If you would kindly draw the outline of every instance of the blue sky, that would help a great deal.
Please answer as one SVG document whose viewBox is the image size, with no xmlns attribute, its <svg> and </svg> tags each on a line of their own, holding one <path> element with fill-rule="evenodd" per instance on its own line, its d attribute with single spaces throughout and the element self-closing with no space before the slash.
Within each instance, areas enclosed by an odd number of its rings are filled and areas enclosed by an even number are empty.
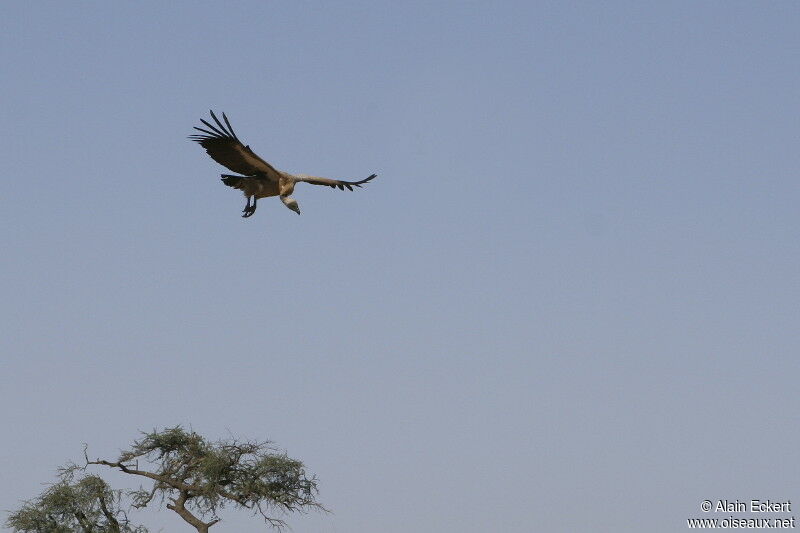
<svg viewBox="0 0 800 533">
<path fill-rule="evenodd" d="M 12 509 L 41 490 L 59 464 L 80 458 L 84 441 L 93 455 L 112 458 L 142 431 L 181 423 L 211 438 L 270 439 L 320 477 L 320 499 L 334 514 L 287 518 L 295 533 L 681 531 L 704 499 L 800 499 L 797 488 L 800 261 L 799 106 L 800 6 L 792 2 L 439 2 L 19 3 L 5 4 L 0 22 L 4 140 L 0 148 L 6 180 L 0 235 L 4 244 L 0 395 L 0 420 L 7 431 L 2 451 L 0 509 Z M 252 219 L 239 218 L 244 198 L 218 181 L 222 168 L 186 138 L 212 108 L 227 113 L 240 138 L 279 169 L 356 180 L 376 171 L 378 179 L 353 193 L 300 184 L 295 193 L 304 213 L 299 218 L 274 199 L 263 199 Z M 262 531 L 259 521 L 228 509 L 214 531 Z M 166 510 L 141 517 L 155 531 L 186 531 L 179 518 Z"/>
</svg>

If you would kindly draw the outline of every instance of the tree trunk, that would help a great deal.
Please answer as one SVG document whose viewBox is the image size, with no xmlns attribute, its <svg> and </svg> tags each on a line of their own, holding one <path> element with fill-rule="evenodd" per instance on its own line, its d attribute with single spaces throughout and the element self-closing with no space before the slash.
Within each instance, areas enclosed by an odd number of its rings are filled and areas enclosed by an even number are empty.
<svg viewBox="0 0 800 533">
<path fill-rule="evenodd" d="M 182 518 L 196 529 L 200 533 L 208 533 L 210 526 L 216 523 L 216 520 L 210 523 L 206 523 L 201 520 L 192 514 L 185 506 L 186 501 L 190 498 L 187 491 L 181 491 L 179 497 L 174 500 L 172 504 L 168 504 L 167 508 L 174 511 Z"/>
<path fill-rule="evenodd" d="M 101 495 L 99 498 L 99 504 L 102 512 L 105 516 L 107 520 L 110 533 L 120 533 L 120 525 L 114 516 L 108 508 L 106 504 L 105 498 Z"/>
</svg>

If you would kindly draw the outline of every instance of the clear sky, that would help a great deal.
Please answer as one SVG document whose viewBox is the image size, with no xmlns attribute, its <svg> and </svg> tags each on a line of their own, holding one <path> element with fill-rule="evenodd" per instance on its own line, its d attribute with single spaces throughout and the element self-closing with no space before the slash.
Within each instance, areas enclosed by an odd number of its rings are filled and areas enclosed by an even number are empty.
<svg viewBox="0 0 800 533">
<path fill-rule="evenodd" d="M 800 4 L 793 2 L 5 2 L 0 10 L 2 212 L 0 422 L 3 429 L 0 509 L 8 510 L 41 491 L 61 463 L 80 459 L 84 441 L 92 456 L 112 458 L 143 431 L 181 423 L 213 439 L 233 435 L 273 441 L 319 476 L 322 502 L 334 512 L 287 518 L 295 533 L 671 532 L 684 530 L 704 499 L 800 499 L 798 491 L 800 312 L 800 149 Z M 304 212 L 298 217 L 274 199 L 261 200 L 255 217 L 240 219 L 244 198 L 218 181 L 223 169 L 186 138 L 212 108 L 227 113 L 240 138 L 279 169 L 356 180 L 376 171 L 378 179 L 353 193 L 300 184 L 294 193 Z M 213 532 L 263 530 L 258 520 L 228 509 Z M 189 531 L 176 515 L 166 510 L 142 517 L 154 531 Z"/>
</svg>

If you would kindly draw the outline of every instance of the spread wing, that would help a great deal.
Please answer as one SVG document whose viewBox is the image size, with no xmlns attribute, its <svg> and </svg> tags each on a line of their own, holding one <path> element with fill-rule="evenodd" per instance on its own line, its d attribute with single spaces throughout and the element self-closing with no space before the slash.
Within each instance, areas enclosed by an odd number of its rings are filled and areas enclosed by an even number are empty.
<svg viewBox="0 0 800 533">
<path fill-rule="evenodd" d="M 199 143 L 207 152 L 211 158 L 232 171 L 248 176 L 262 176 L 276 182 L 280 179 L 281 173 L 251 150 L 249 146 L 243 145 L 236 135 L 225 114 L 222 114 L 225 125 L 221 123 L 214 113 L 210 111 L 211 116 L 216 124 L 215 126 L 201 118 L 201 122 L 209 129 L 197 127 L 193 128 L 203 133 L 192 135 L 188 138 Z"/>
<path fill-rule="evenodd" d="M 364 184 L 369 182 L 378 175 L 373 174 L 368 177 L 359 181 L 350 181 L 336 180 L 327 178 L 303 175 L 299 175 L 295 176 L 296 180 L 299 181 L 319 185 L 329 186 L 333 188 L 338 188 L 341 190 L 347 189 L 352 191 L 354 187 L 360 187 Z"/>
</svg>

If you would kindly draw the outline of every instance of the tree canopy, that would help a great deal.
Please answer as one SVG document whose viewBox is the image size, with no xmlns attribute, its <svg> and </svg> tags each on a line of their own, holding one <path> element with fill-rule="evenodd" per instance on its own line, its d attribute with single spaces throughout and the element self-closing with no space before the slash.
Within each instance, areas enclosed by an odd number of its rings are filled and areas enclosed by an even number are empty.
<svg viewBox="0 0 800 533">
<path fill-rule="evenodd" d="M 25 502 L 20 509 L 10 514 L 6 524 L 15 531 L 27 533 L 147 533 L 144 527 L 131 525 L 122 506 L 123 495 L 128 495 L 131 508 L 143 508 L 155 502 L 174 512 L 199 532 L 205 533 L 221 520 L 217 513 L 227 506 L 249 510 L 255 515 L 260 515 L 269 526 L 280 528 L 286 525 L 281 516 L 291 512 L 304 512 L 311 509 L 326 510 L 316 499 L 318 491 L 316 478 L 307 476 L 303 463 L 277 450 L 268 442 L 244 441 L 233 438 L 210 442 L 195 432 L 176 427 L 145 433 L 114 461 L 100 459 L 90 460 L 84 447 L 85 466 L 72 465 L 60 470 L 58 481 L 36 498 Z M 84 473 L 92 465 L 97 465 L 149 480 L 149 487 L 131 491 L 112 490 L 101 477 Z"/>
<path fill-rule="evenodd" d="M 278 515 L 290 512 L 324 508 L 316 500 L 317 480 L 307 477 L 303 463 L 279 452 L 267 442 L 240 441 L 234 438 L 211 442 L 196 433 L 178 426 L 160 431 L 152 431 L 133 443 L 130 449 L 121 453 L 116 461 L 86 459 L 87 465 L 102 465 L 117 469 L 127 474 L 139 476 L 153 480 L 150 490 L 142 489 L 132 494 L 134 507 L 145 507 L 155 498 L 168 502 L 166 506 L 199 531 L 204 532 L 219 521 L 218 511 L 228 505 L 249 510 L 261 516 L 269 524 L 280 528 L 286 524 Z M 146 463 L 146 468 L 139 467 L 140 463 Z"/>
<path fill-rule="evenodd" d="M 147 533 L 144 527 L 131 525 L 126 514 L 121 508 L 122 491 L 113 491 L 103 479 L 95 475 L 80 475 L 78 466 L 71 465 L 59 471 L 59 481 L 52 485 L 36 498 L 25 502 L 20 509 L 10 514 L 5 525 L 15 531 L 29 533 L 72 533 L 76 532 L 95 533 Z"/>
</svg>

